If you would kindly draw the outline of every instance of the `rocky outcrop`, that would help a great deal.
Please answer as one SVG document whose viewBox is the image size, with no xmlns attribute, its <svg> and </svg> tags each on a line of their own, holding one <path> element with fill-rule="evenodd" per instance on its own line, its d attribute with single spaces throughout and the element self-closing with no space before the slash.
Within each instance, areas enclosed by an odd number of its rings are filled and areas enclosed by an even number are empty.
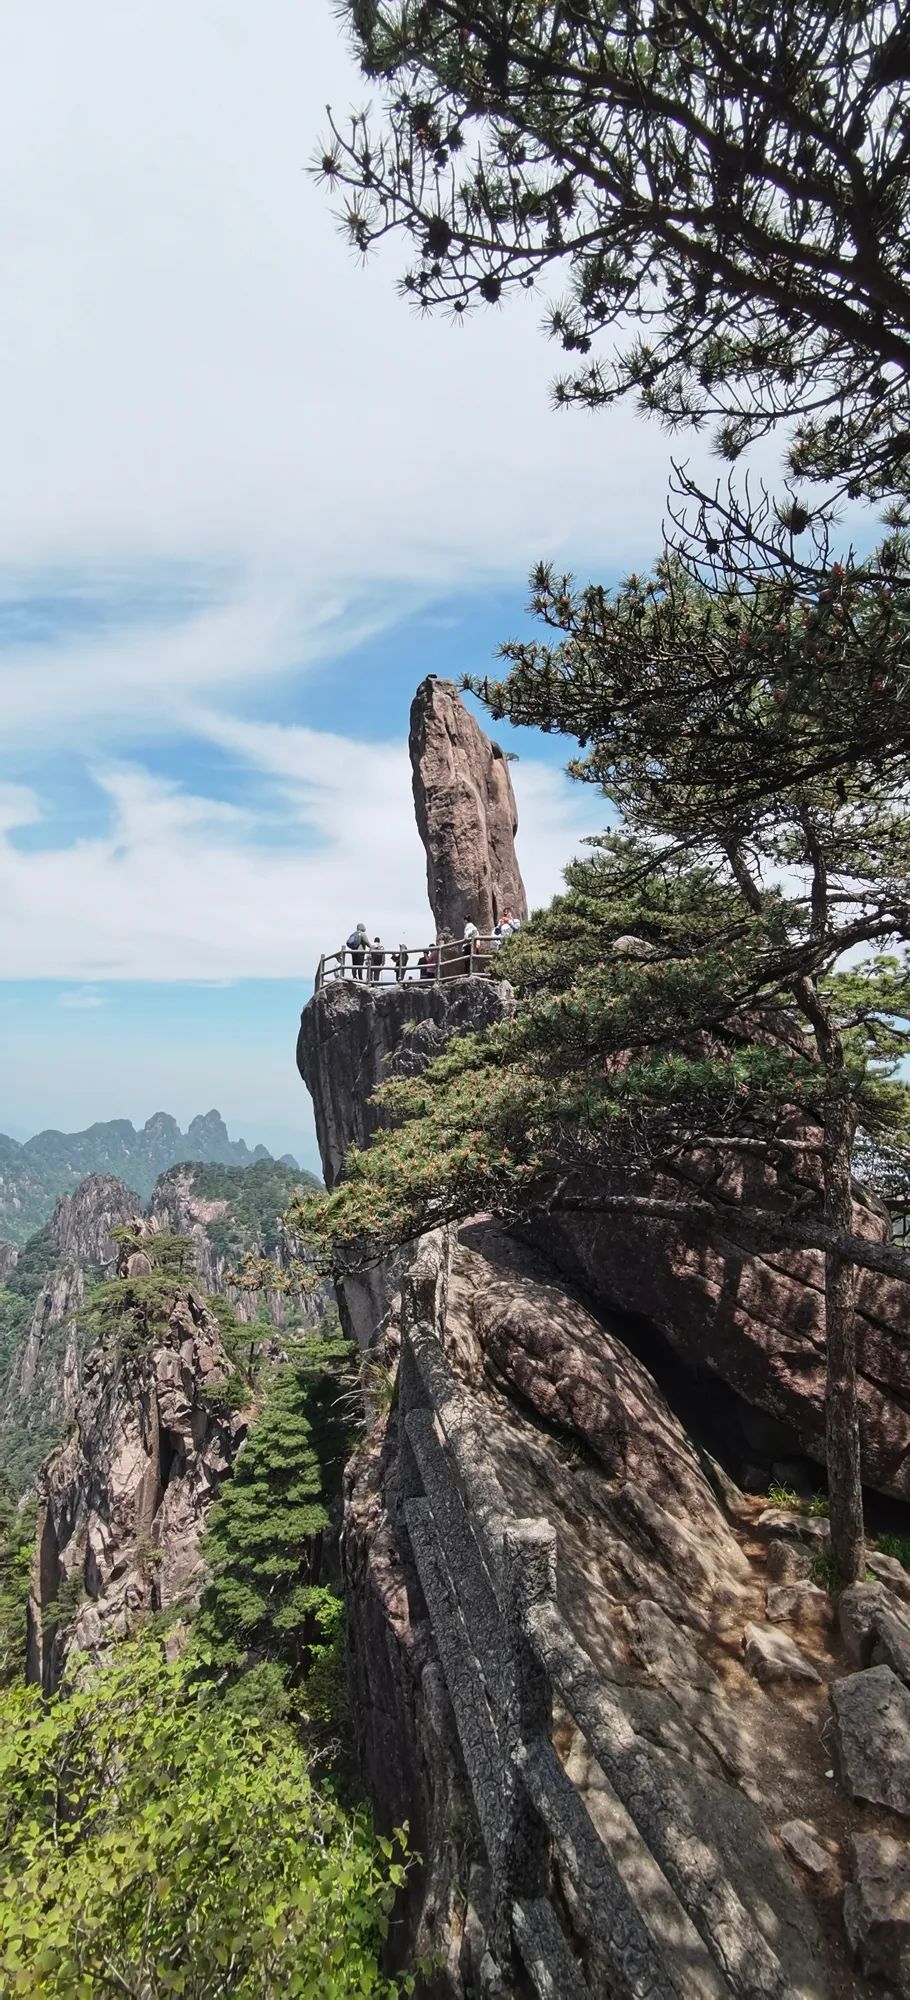
<svg viewBox="0 0 910 2000">
<path fill-rule="evenodd" d="M 382 1126 L 385 1113 L 372 1095 L 380 1084 L 393 1076 L 418 1074 L 452 1036 L 479 1030 L 511 1011 L 515 1001 L 508 983 L 475 976 L 381 987 L 353 981 L 334 981 L 316 992 L 303 1011 L 297 1045 L 297 1065 L 313 1099 L 317 1138 L 327 1188 L 334 1188 L 348 1147 L 365 1145 Z M 362 1348 L 368 1347 L 387 1320 L 390 1302 L 397 1288 L 401 1259 L 392 1256 L 337 1284 L 340 1314 L 346 1334 Z"/>
<path fill-rule="evenodd" d="M 523 919 L 527 914 L 527 900 L 513 844 L 519 820 L 506 759 L 499 745 L 488 739 L 463 704 L 454 684 L 429 676 L 419 687 L 411 707 L 409 743 L 417 824 L 426 851 L 428 892 L 438 931 L 445 928 L 460 940 L 467 920 L 476 924 L 482 936 L 489 934 L 508 908 Z"/>
<path fill-rule="evenodd" d="M 231 1282 L 232 1275 L 241 1274 L 248 1260 L 266 1259 L 282 1274 L 307 1262 L 307 1249 L 283 1219 L 295 1193 L 302 1185 L 319 1186 L 314 1177 L 289 1164 L 266 1159 L 245 1167 L 194 1164 L 174 1167 L 159 1179 L 147 1211 L 150 1222 L 163 1230 L 191 1238 L 196 1276 L 206 1293 L 225 1296 L 242 1323 L 260 1321 L 264 1310 L 276 1332 L 284 1329 L 292 1315 L 298 1325 L 305 1317 L 317 1322 L 326 1308 L 329 1288 L 316 1280 L 304 1299 L 283 1289 L 253 1290 Z"/>
<path fill-rule="evenodd" d="M 191 1290 L 176 1294 L 166 1330 L 149 1352 L 134 1356 L 96 1347 L 85 1366 L 85 1384 L 76 1402 L 74 1434 L 49 1459 L 40 1478 L 36 1552 L 29 1603 L 28 1677 L 50 1690 L 57 1684 L 67 1656 L 74 1648 L 93 1654 L 134 1630 L 143 1615 L 155 1611 L 177 1613 L 194 1602 L 203 1577 L 199 1549 L 205 1514 L 246 1433 L 245 1418 L 226 1407 L 223 1391 L 231 1370 L 214 1319 L 199 1297 Z"/>
<path fill-rule="evenodd" d="M 95 1175 L 86 1179 L 74 1193 L 60 1198 L 50 1226 L 26 1246 L 11 1271 L 23 1317 L 21 1333 L 0 1398 L 0 1456 L 16 1486 L 27 1484 L 63 1426 L 73 1420 L 86 1341 L 78 1316 L 84 1300 L 86 1279 L 112 1276 L 118 1252 L 110 1231 L 129 1222 L 137 1208 L 137 1196 L 111 1175 Z"/>
<path fill-rule="evenodd" d="M 331 1191 L 339 1176 L 345 1152 L 351 1144 L 362 1148 L 383 1124 L 383 1113 L 372 1097 L 378 1085 L 396 1075 L 417 1074 L 452 1036 L 481 1030 L 513 1008 L 512 989 L 505 983 L 478 976 L 438 982 L 410 982 L 386 987 L 341 980 L 328 984 L 315 994 L 303 1011 L 297 1045 L 297 1065 L 313 1100 L 317 1137 L 326 1185 Z"/>
<path fill-rule="evenodd" d="M 19 1256 L 18 1246 L 8 1242 L 0 1241 L 0 1284 L 2 1284 L 11 1271 L 15 1268 Z"/>
<path fill-rule="evenodd" d="M 58 1201 L 50 1227 L 51 1243 L 57 1256 L 76 1258 L 82 1265 L 111 1274 L 116 1264 L 118 1247 L 110 1233 L 130 1221 L 140 1206 L 139 1197 L 113 1176 L 99 1174 L 89 1176 L 70 1194 L 66 1194 Z"/>
</svg>

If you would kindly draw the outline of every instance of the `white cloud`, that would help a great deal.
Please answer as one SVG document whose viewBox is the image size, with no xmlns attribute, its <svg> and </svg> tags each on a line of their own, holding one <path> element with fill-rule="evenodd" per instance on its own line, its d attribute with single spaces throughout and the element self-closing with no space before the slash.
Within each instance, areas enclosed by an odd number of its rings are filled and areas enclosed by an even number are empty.
<svg viewBox="0 0 910 2000">
<path fill-rule="evenodd" d="M 430 930 L 423 855 L 414 824 L 407 753 L 404 746 L 374 745 L 303 729 L 233 722 L 221 716 L 207 719 L 212 736 L 244 759 L 253 773 L 278 785 L 270 802 L 255 812 L 194 795 L 133 765 L 98 770 L 95 780 L 108 801 L 112 821 L 107 833 L 63 847 L 20 848 L 8 835 L 0 843 L 0 961 L 18 978 L 64 978 L 96 989 L 98 982 L 127 979 L 215 981 L 245 977 L 311 979 L 320 953 L 336 949 L 355 922 L 362 920 L 388 942 L 422 943 Z M 548 766 L 524 760 L 513 768 L 520 813 L 519 851 L 532 903 L 546 901 L 559 886 L 561 868 L 584 832 L 602 823 L 603 805 Z M 288 824 L 300 826 L 300 843 L 288 844 Z"/>
<path fill-rule="evenodd" d="M 99 988 L 87 985 L 61 993 L 58 1005 L 69 1010 L 91 1010 L 101 1007 L 105 1004 L 105 995 Z"/>
<path fill-rule="evenodd" d="M 263 11 L 228 0 L 135 0 L 120 9 L 107 0 L 7 0 L 0 19 L 0 234 L 4 255 L 4 359 L 0 388 L 6 478 L 0 491 L 0 543 L 8 564 L 75 563 L 93 568 L 173 557 L 241 563 L 311 593 L 524 569 L 538 552 L 572 548 L 630 551 L 657 538 L 668 442 L 625 410 L 601 421 L 552 412 L 547 389 L 560 355 L 540 334 L 540 305 L 524 296 L 459 328 L 413 316 L 394 291 L 401 249 L 360 270 L 340 236 L 327 197 L 306 172 L 329 98 L 342 110 L 370 93 L 351 62 L 328 0 L 275 0 Z"/>
</svg>

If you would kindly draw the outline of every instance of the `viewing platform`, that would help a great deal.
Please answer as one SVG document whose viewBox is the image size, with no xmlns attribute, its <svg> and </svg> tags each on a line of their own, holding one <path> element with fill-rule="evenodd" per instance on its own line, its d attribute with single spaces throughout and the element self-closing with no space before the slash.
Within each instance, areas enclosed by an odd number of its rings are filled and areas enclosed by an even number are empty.
<svg viewBox="0 0 910 2000">
<path fill-rule="evenodd" d="M 495 977 L 497 953 L 506 939 L 496 934 L 465 940 L 455 940 L 416 949 L 402 945 L 392 947 L 367 945 L 362 953 L 347 946 L 336 952 L 321 955 L 315 978 L 315 992 L 335 980 L 385 986 L 419 982 L 436 982 L 474 976 Z"/>
</svg>

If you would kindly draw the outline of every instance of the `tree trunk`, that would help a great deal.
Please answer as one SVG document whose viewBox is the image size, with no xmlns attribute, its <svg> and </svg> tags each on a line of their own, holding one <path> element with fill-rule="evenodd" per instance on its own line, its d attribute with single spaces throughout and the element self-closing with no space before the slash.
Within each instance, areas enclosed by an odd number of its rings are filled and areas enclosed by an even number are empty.
<svg viewBox="0 0 910 2000">
<path fill-rule="evenodd" d="M 825 1412 L 831 1551 L 841 1588 L 863 1578 L 865 1563 L 855 1345 L 855 1266 L 831 1249 L 826 1253 L 825 1286 L 827 1358 Z M 841 1074 L 841 1091 L 829 1096 L 825 1116 L 825 1220 L 840 1234 L 852 1233 L 852 1113 Z"/>
<path fill-rule="evenodd" d="M 855 1345 L 855 1262 L 833 1245 L 827 1248 L 825 1266 L 826 1372 L 826 1455 L 829 1489 L 830 1547 L 840 1589 L 864 1577 L 865 1563 Z M 812 1027 L 818 1054 L 826 1074 L 823 1166 L 825 1223 L 837 1238 L 850 1238 L 853 1229 L 852 1158 L 854 1122 L 842 1035 L 814 981 L 803 976 L 794 983 L 794 997 Z M 821 918 L 824 922 L 824 870 L 816 863 L 813 878 L 822 901 Z"/>
</svg>

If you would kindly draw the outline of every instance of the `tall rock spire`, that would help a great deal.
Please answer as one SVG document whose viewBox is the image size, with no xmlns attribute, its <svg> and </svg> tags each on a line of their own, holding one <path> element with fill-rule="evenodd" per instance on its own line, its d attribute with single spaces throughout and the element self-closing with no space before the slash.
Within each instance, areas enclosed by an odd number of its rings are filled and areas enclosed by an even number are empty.
<svg viewBox="0 0 910 2000">
<path fill-rule="evenodd" d="M 523 918 L 527 915 L 527 900 L 513 842 L 519 821 L 506 758 L 500 747 L 488 739 L 463 704 L 454 684 L 431 676 L 420 684 L 411 707 L 409 741 L 416 820 L 427 855 L 428 894 L 438 930 L 445 928 L 460 939 L 467 921 L 474 922 L 482 934 L 489 934 L 507 908 Z"/>
</svg>

